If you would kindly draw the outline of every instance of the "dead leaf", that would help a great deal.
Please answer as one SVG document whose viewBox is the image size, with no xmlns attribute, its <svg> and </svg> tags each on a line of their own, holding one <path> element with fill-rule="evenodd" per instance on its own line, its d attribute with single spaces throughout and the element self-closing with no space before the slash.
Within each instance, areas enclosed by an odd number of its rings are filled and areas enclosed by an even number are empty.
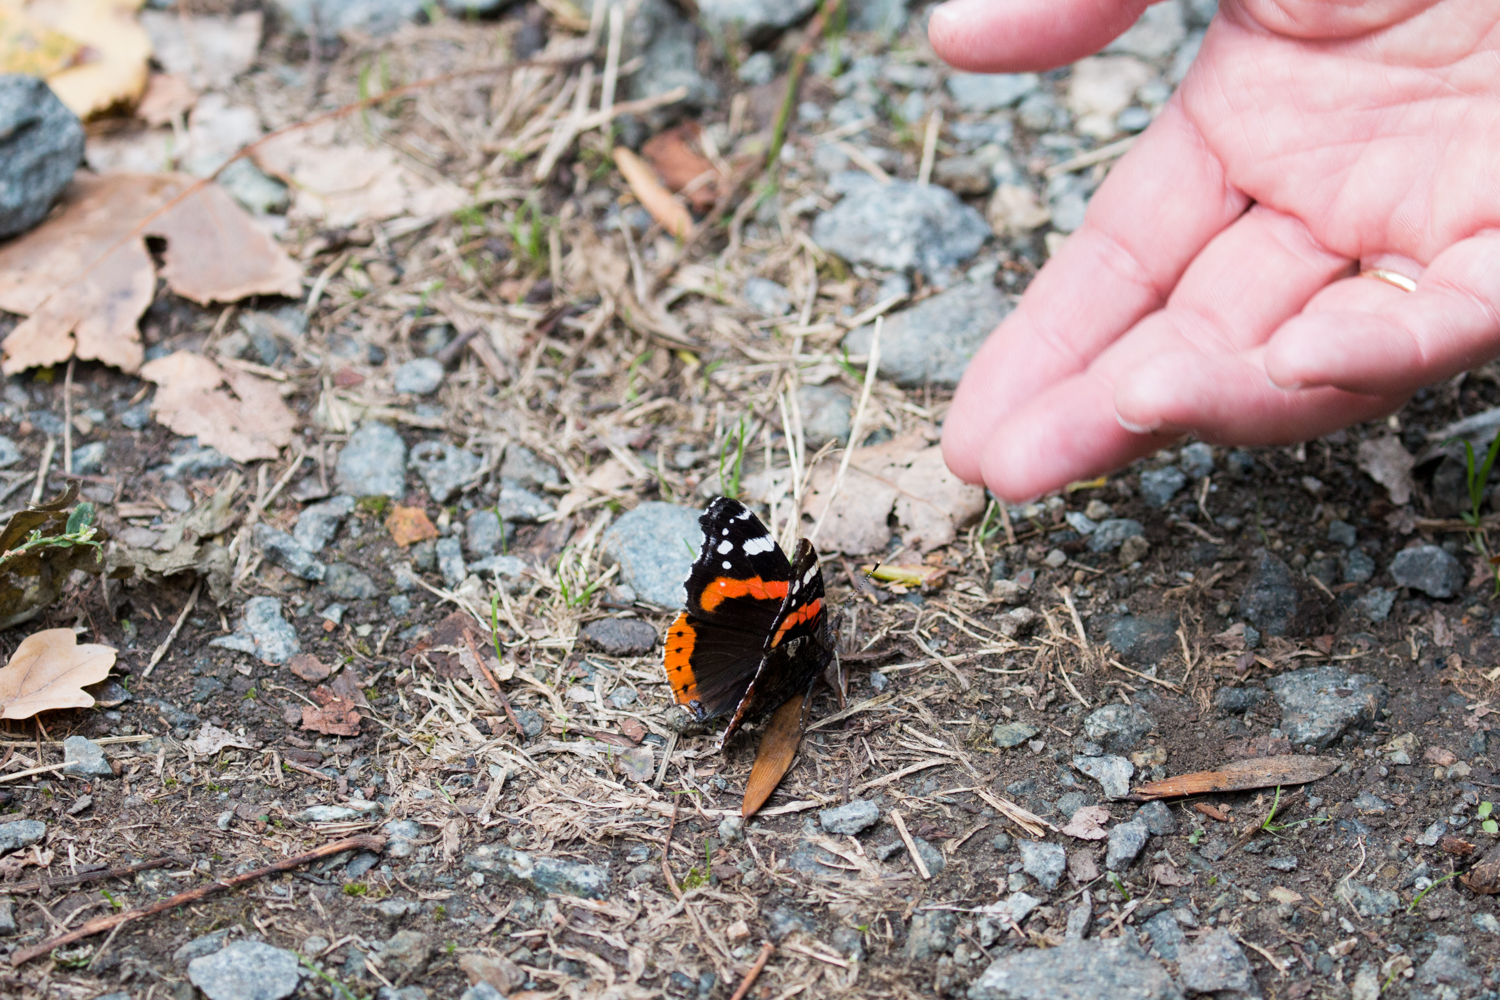
<svg viewBox="0 0 1500 1000">
<path fill-rule="evenodd" d="M 1229 823 L 1231 818 L 1226 810 L 1221 806 L 1217 806 L 1213 804 L 1204 802 L 1198 802 L 1193 804 L 1195 810 L 1221 823 Z"/>
<path fill-rule="evenodd" d="M 1424 752 L 1423 757 L 1424 761 L 1443 767 L 1450 766 L 1456 762 L 1458 758 L 1453 752 L 1443 747 L 1429 746 Z"/>
<path fill-rule="evenodd" d="M 0 247 L 0 309 L 28 316 L 4 340 L 4 374 L 61 363 L 71 356 L 100 361 L 134 374 L 144 358 L 136 323 L 154 298 L 156 277 L 144 239 L 151 235 L 167 240 L 162 276 L 174 291 L 197 302 L 233 301 L 251 294 L 301 295 L 301 270 L 221 187 L 183 175 L 113 174 L 99 178 L 80 171 L 63 195 L 60 211 L 32 231 Z"/>
<path fill-rule="evenodd" d="M 1108 833 L 1102 826 L 1111 819 L 1109 811 L 1106 807 L 1096 805 L 1080 808 L 1075 812 L 1067 825 L 1062 828 L 1061 833 L 1083 840 L 1101 840 L 1107 837 Z"/>
<path fill-rule="evenodd" d="M 1479 894 L 1492 895 L 1500 893 L 1500 844 L 1491 848 L 1481 861 L 1461 877 L 1461 881 L 1472 891 Z"/>
<path fill-rule="evenodd" d="M 300 653 L 288 659 L 287 666 L 294 675 L 306 681 L 317 682 L 324 680 L 331 674 L 331 669 L 312 654 Z"/>
<path fill-rule="evenodd" d="M 1302 895 L 1292 890 L 1279 886 L 1271 889 L 1267 894 L 1274 902 L 1290 905 L 1302 901 L 1303 897 Z"/>
<path fill-rule="evenodd" d="M 176 9 L 143 11 L 140 16 L 141 25 L 149 36 L 153 49 L 153 58 L 168 74 L 177 74 L 199 90 L 224 88 L 253 64 L 259 51 L 264 16 L 257 10 L 230 17 L 192 14 Z"/>
<path fill-rule="evenodd" d="M 671 194 L 654 176 L 649 165 L 627 147 L 619 146 L 613 150 L 614 161 L 636 198 L 652 217 L 670 234 L 680 239 L 686 239 L 693 229 L 692 217 L 686 208 L 674 199 Z"/>
<path fill-rule="evenodd" d="M 438 532 L 423 509 L 419 507 L 396 506 L 385 522 L 387 528 L 396 544 L 404 548 L 421 541 L 438 537 Z"/>
<path fill-rule="evenodd" d="M 1195 880 L 1191 873 L 1183 873 L 1173 866 L 1163 863 L 1152 866 L 1151 877 L 1153 881 L 1164 886 L 1175 887 L 1190 885 Z"/>
<path fill-rule="evenodd" d="M 764 805 L 792 764 L 804 733 L 811 701 L 811 690 L 802 695 L 796 695 L 784 702 L 772 715 L 763 733 L 746 787 L 742 804 L 742 817 L 751 817 Z"/>
<path fill-rule="evenodd" d="M 69 627 L 38 631 L 23 639 L 5 667 L 0 670 L 0 719 L 29 719 L 40 712 L 68 708 L 87 708 L 94 706 L 94 698 L 82 688 L 103 681 L 116 661 L 116 649 L 98 644 L 78 644 L 75 633 Z"/>
<path fill-rule="evenodd" d="M 817 541 L 820 548 L 852 555 L 884 550 L 892 539 L 888 521 L 893 511 L 903 532 L 903 544 L 925 553 L 955 540 L 959 529 L 975 520 L 984 512 L 984 489 L 962 482 L 948 470 L 939 448 L 917 433 L 854 451 L 844 482 L 833 500 Z M 815 521 L 822 519 L 836 474 L 836 463 L 821 464 L 813 473 L 803 511 Z"/>
<path fill-rule="evenodd" d="M 329 686 L 330 690 L 340 699 L 351 703 L 358 708 L 367 709 L 371 707 L 363 691 L 362 679 L 358 673 L 357 669 L 351 665 L 338 674 Z"/>
<path fill-rule="evenodd" d="M 34 0 L 26 6 L 26 12 L 38 22 L 85 46 L 81 59 L 46 78 L 49 86 L 63 103 L 83 119 L 125 103 L 134 102 L 141 94 L 147 80 L 147 65 L 152 53 L 150 38 L 134 16 L 144 0 Z"/>
<path fill-rule="evenodd" d="M 1337 769 L 1339 762 L 1310 755 L 1284 755 L 1232 761 L 1219 770 L 1196 772 L 1142 785 L 1134 790 L 1137 798 L 1145 800 L 1228 791 L 1238 791 L 1301 784 L 1321 779 Z"/>
<path fill-rule="evenodd" d="M 898 583 L 904 586 L 928 588 L 938 586 L 944 577 L 951 571 L 951 567 L 926 565 L 922 564 L 915 565 L 883 564 L 861 566 L 862 571 L 877 580 Z"/>
<path fill-rule="evenodd" d="M 197 756 L 212 756 L 226 747 L 235 747 L 255 750 L 255 744 L 241 737 L 236 736 L 228 730 L 205 723 L 196 736 L 184 744 Z"/>
<path fill-rule="evenodd" d="M 1477 845 L 1452 835 L 1445 835 L 1440 838 L 1437 845 L 1440 850 L 1458 857 L 1467 857 L 1477 849 Z"/>
<path fill-rule="evenodd" d="M 197 100 L 197 94 L 185 78 L 169 74 L 153 73 L 150 78 L 136 110 L 137 116 L 152 126 L 161 126 L 169 124 L 191 109 Z"/>
<path fill-rule="evenodd" d="M 689 121 L 654 136 L 641 147 L 641 154 L 671 192 L 681 192 L 691 184 L 697 184 L 684 195 L 694 210 L 700 213 L 708 211 L 716 202 L 719 196 L 719 173 L 712 162 L 693 148 L 703 130 L 698 123 Z"/>
<path fill-rule="evenodd" d="M 1393 503 L 1399 506 L 1409 503 L 1414 486 L 1412 475 L 1415 459 L 1405 448 L 1398 437 L 1388 436 L 1364 441 L 1359 446 L 1357 454 L 1357 466 L 1378 483 L 1386 488 Z"/>
<path fill-rule="evenodd" d="M 139 374 L 160 386 L 150 406 L 156 420 L 182 436 L 195 437 L 238 462 L 275 458 L 290 440 L 297 419 L 287 407 L 273 383 L 237 369 L 224 370 L 208 359 L 185 350 L 146 363 Z M 226 383 L 231 393 L 218 388 Z"/>
<path fill-rule="evenodd" d="M 0 73 L 46 78 L 80 62 L 85 57 L 84 46 L 79 41 L 49 27 L 33 17 L 20 4 L 0 3 Z"/>
<path fill-rule="evenodd" d="M 319 686 L 312 691 L 312 698 L 319 703 L 317 707 L 302 706 L 302 725 L 304 729 L 331 735 L 350 736 L 359 736 L 361 717 L 352 701 L 342 699 L 327 687 Z"/>
<path fill-rule="evenodd" d="M 447 678 L 469 678 L 469 673 L 463 664 L 460 652 L 468 652 L 468 643 L 472 639 L 484 665 L 500 682 L 513 676 L 513 666 L 507 663 L 503 669 L 495 657 L 487 633 L 474 618 L 462 612 L 453 612 L 433 626 L 431 632 L 416 641 L 400 658 L 403 665 L 412 666 L 420 664 L 429 666 L 441 676 Z"/>
<path fill-rule="evenodd" d="M 377 221 L 404 215 L 423 217 L 449 214 L 470 203 L 465 191 L 446 181 L 428 182 L 401 163 L 390 148 L 342 140 L 333 122 L 311 128 L 297 129 L 267 141 L 251 154 L 260 168 L 286 182 L 295 192 L 289 219 L 319 222 L 328 227 L 348 227 L 363 221 Z"/>
<path fill-rule="evenodd" d="M 79 490 L 76 480 L 59 496 L 14 514 L 0 531 L 0 629 L 9 628 L 33 618 L 53 602 L 74 570 L 96 575 L 103 566 L 101 547 L 110 537 L 92 522 L 93 505 L 86 503 L 74 506 Z M 88 521 L 88 539 L 78 532 L 69 532 L 69 523 L 76 518 Z"/>
</svg>

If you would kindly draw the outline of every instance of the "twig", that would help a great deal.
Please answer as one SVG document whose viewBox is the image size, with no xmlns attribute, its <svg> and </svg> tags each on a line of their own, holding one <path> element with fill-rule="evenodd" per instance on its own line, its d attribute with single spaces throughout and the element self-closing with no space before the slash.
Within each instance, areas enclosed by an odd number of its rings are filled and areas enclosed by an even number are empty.
<svg viewBox="0 0 1500 1000">
<path fill-rule="evenodd" d="M 142 675 L 143 678 L 149 677 L 155 667 L 166 654 L 175 639 L 181 630 L 189 614 L 195 606 L 202 587 L 202 579 L 196 582 L 187 602 L 177 618 L 170 632 L 154 652 Z"/>
<path fill-rule="evenodd" d="M 606 59 L 601 85 L 600 114 L 607 114 L 612 111 L 617 83 L 624 24 L 624 11 L 619 3 L 612 3 L 609 8 L 609 35 L 607 44 Z"/>
<path fill-rule="evenodd" d="M 662 868 L 664 876 L 669 888 L 677 900 L 682 900 L 683 894 L 679 888 L 671 871 L 669 863 L 670 846 L 678 817 L 678 804 L 674 801 L 672 814 L 663 848 L 662 861 Z"/>
<path fill-rule="evenodd" d="M 16 894 L 79 884 L 91 881 L 109 878 L 120 877 L 141 871 L 159 868 L 172 864 L 190 864 L 184 857 L 169 856 L 153 860 L 122 866 L 92 869 L 72 874 L 40 879 L 29 882 L 12 885 L 0 885 L 0 893 Z"/>
<path fill-rule="evenodd" d="M 953 674 L 960 684 L 963 691 L 970 691 L 971 685 L 951 660 L 939 653 L 925 642 L 917 632 L 913 631 L 911 635 L 915 643 L 923 652 L 932 657 Z"/>
<path fill-rule="evenodd" d="M 932 876 L 920 854 L 912 837 L 909 832 L 899 811 L 892 809 L 889 814 L 892 822 L 906 847 L 919 873 L 923 880 L 930 880 Z"/>
<path fill-rule="evenodd" d="M 1065 586 L 1058 586 L 1058 592 L 1062 597 L 1070 613 L 1071 618 L 1078 636 L 1081 650 L 1086 655 L 1092 651 L 1092 646 L 1088 639 L 1070 589 Z"/>
<path fill-rule="evenodd" d="M 280 860 L 268 866 L 225 879 L 208 883 L 145 906 L 96 918 L 65 934 L 15 952 L 10 960 L 14 969 L 35 958 L 49 953 L 53 950 L 140 918 L 200 901 L 218 892 L 348 850 L 359 849 L 377 851 L 384 847 L 387 839 L 381 835 L 366 834 L 328 843 L 303 854 Z"/>
<path fill-rule="evenodd" d="M 49 435 L 45 443 L 39 464 L 39 468 L 29 503 L 35 504 L 40 502 L 45 488 L 47 475 L 55 453 L 56 445 L 55 439 Z"/>
<path fill-rule="evenodd" d="M 1153 677 L 1137 671 L 1123 665 L 1116 659 L 1110 658 L 1107 662 L 1112 666 L 1126 673 L 1158 685 L 1172 691 L 1180 693 L 1181 688 L 1176 684 Z"/>
<path fill-rule="evenodd" d="M 65 371 L 64 390 L 64 424 L 63 428 L 64 448 L 64 459 L 63 463 L 64 473 L 72 474 L 72 390 L 73 376 L 76 357 L 70 357 Z"/>
<path fill-rule="evenodd" d="M 942 122 L 942 113 L 940 109 L 934 109 L 929 116 L 923 146 L 918 178 L 918 184 L 925 187 L 929 184 L 935 158 L 936 148 Z"/>
<path fill-rule="evenodd" d="M 1049 180 L 1058 175 L 1098 164 L 1122 155 L 1129 150 L 1136 140 L 1137 136 L 1131 136 L 1126 138 L 1045 168 L 1044 175 Z"/>
<path fill-rule="evenodd" d="M 826 504 L 813 529 L 807 536 L 810 541 L 817 538 L 822 525 L 833 508 L 833 503 L 836 498 L 845 476 L 854 451 L 858 446 L 864 416 L 877 374 L 880 357 L 881 336 L 883 327 L 883 318 L 877 317 L 874 328 L 866 370 L 864 383 L 851 427 L 849 443 L 845 450 L 827 498 Z"/>
<path fill-rule="evenodd" d="M 316 778 L 323 781 L 333 782 L 337 780 L 319 771 L 288 758 L 283 758 L 280 763 L 284 766 Z"/>
<path fill-rule="evenodd" d="M 770 942 L 765 942 L 756 960 L 746 973 L 735 993 L 731 996 L 730 1000 L 744 1000 L 765 966 L 774 949 L 774 945 Z"/>
<path fill-rule="evenodd" d="M 41 766 L 0 776 L 0 783 L 12 781 L 24 777 L 32 776 L 38 774 L 60 770 L 69 765 L 66 762 L 57 764 Z"/>
<path fill-rule="evenodd" d="M 828 16 L 843 0 L 825 0 L 818 12 L 809 23 L 802 40 L 795 53 L 787 75 L 786 91 L 774 124 L 772 139 L 765 162 L 767 170 L 774 170 L 779 160 L 786 138 L 802 77 L 816 45 L 821 39 Z"/>
</svg>

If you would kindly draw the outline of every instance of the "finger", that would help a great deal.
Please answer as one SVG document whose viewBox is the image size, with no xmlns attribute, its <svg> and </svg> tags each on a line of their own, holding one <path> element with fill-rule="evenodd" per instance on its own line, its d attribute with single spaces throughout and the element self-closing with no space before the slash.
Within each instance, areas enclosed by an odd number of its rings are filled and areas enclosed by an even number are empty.
<svg viewBox="0 0 1500 1000">
<path fill-rule="evenodd" d="M 1246 199 L 1228 186 L 1222 169 L 1173 101 L 1114 168 L 1091 202 L 1086 220 L 1038 274 L 1018 306 L 975 355 L 958 388 L 944 428 L 944 455 L 955 474 L 969 481 L 979 481 L 983 450 L 1001 420 L 1045 387 L 1083 371 L 1098 354 L 1144 316 L 1161 307 L 1189 263 L 1211 239 L 1243 212 Z"/>
<path fill-rule="evenodd" d="M 1355 308 L 1311 310 L 1286 322 L 1270 340 L 1266 357 L 1267 375 L 1280 387 L 1334 386 L 1363 394 L 1401 394 L 1476 367 L 1500 354 L 1500 232 L 1488 231 L 1456 243 L 1431 261 L 1413 293 L 1402 293 L 1370 278 L 1352 279 L 1366 286 L 1363 291 L 1344 290 L 1356 304 Z"/>
<path fill-rule="evenodd" d="M 1372 419 L 1400 408 L 1407 394 L 1377 395 L 1357 394 L 1329 387 L 1285 391 L 1269 384 L 1264 375 L 1261 349 L 1244 353 L 1212 355 L 1183 351 L 1162 355 L 1141 364 L 1116 384 L 1114 403 L 1123 420 L 1147 415 L 1159 433 L 1176 434 L 1191 432 L 1208 441 L 1249 446 L 1279 445 L 1307 440 L 1360 421 Z"/>
<path fill-rule="evenodd" d="M 938 55 L 954 67 L 973 72 L 1013 72 L 1051 69 L 1097 52 L 1131 26 L 1149 4 L 1147 0 L 950 0 L 934 8 L 929 23 L 929 38 Z"/>
</svg>

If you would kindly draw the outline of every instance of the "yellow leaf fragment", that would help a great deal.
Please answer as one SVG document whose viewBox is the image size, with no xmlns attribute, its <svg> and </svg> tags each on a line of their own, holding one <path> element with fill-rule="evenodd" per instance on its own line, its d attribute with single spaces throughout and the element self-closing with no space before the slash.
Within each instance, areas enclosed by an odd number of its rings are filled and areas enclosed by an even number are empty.
<svg viewBox="0 0 1500 1000">
<path fill-rule="evenodd" d="M 43 711 L 92 707 L 95 699 L 81 688 L 105 680 L 116 659 L 116 650 L 100 644 L 77 644 L 75 633 L 68 627 L 40 631 L 23 639 L 6 666 L 0 669 L 0 719 L 23 719 L 32 717 Z"/>
<path fill-rule="evenodd" d="M 78 41 L 48 27 L 29 15 L 17 0 L 3 0 L 0 4 L 0 73 L 25 75 L 46 78 L 74 64 L 83 55 L 83 47 Z"/>
<path fill-rule="evenodd" d="M 48 76 L 46 81 L 62 102 L 84 120 L 122 103 L 134 103 L 145 87 L 152 48 L 149 36 L 135 18 L 144 0 L 36 0 L 26 6 L 27 13 L 46 26 L 84 45 L 87 56 L 83 61 Z"/>
</svg>

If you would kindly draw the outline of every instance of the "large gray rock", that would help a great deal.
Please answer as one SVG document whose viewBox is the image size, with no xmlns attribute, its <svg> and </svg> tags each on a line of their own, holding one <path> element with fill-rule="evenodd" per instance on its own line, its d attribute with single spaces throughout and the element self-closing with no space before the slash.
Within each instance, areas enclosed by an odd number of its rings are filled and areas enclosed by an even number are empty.
<svg viewBox="0 0 1500 1000">
<path fill-rule="evenodd" d="M 1162 911 L 1149 918 L 1143 925 L 1150 938 L 1152 946 L 1163 960 L 1176 961 L 1180 950 L 1187 945 L 1187 938 L 1174 916 L 1169 911 Z"/>
<path fill-rule="evenodd" d="M 1177 3 L 1160 3 L 1147 8 L 1134 25 L 1108 45 L 1105 51 L 1113 53 L 1124 53 L 1147 59 L 1157 59 L 1171 54 L 1187 37 L 1187 28 L 1182 9 Z"/>
<path fill-rule="evenodd" d="M 965 282 L 884 320 L 882 331 L 879 375 L 907 387 L 928 385 L 955 386 L 979 346 L 1012 308 L 1009 302 L 993 285 Z M 873 338 L 873 324 L 852 330 L 843 343 L 851 354 L 868 354 Z"/>
<path fill-rule="evenodd" d="M 359 35 L 385 35 L 396 31 L 402 24 L 415 18 L 425 8 L 424 0 L 275 0 L 276 5 L 287 19 L 304 34 L 310 35 L 316 32 L 320 38 L 332 40 L 347 32 Z"/>
<path fill-rule="evenodd" d="M 1252 624 L 1263 633 L 1274 636 L 1286 635 L 1291 628 L 1297 612 L 1300 597 L 1292 572 L 1285 562 L 1268 552 L 1262 551 L 1255 568 L 1239 601 L 1239 612 Z"/>
<path fill-rule="evenodd" d="M 1180 949 L 1178 959 L 1181 984 L 1191 993 L 1211 993 L 1219 1000 L 1248 1000 L 1262 995 L 1251 965 L 1231 931 L 1221 928 L 1213 930 L 1199 938 L 1192 944 Z"/>
<path fill-rule="evenodd" d="M 280 599 L 266 596 L 252 598 L 246 602 L 239 627 L 234 634 L 213 639 L 208 645 L 249 653 L 264 662 L 276 665 L 282 664 L 302 650 L 294 628 L 283 617 Z"/>
<path fill-rule="evenodd" d="M 497 845 L 482 845 L 464 857 L 464 863 L 470 870 L 499 876 L 521 884 L 542 895 L 553 892 L 588 898 L 603 898 L 608 894 L 610 879 L 606 868 L 553 858 L 538 857 Z"/>
<path fill-rule="evenodd" d="M 646 502 L 618 519 L 604 534 L 602 551 L 606 562 L 613 561 L 620 564 L 620 583 L 631 588 L 642 599 L 667 608 L 680 609 L 685 605 L 684 584 L 703 538 L 698 511 L 662 502 Z"/>
<path fill-rule="evenodd" d="M 1113 799 L 1126 797 L 1130 792 L 1129 781 L 1134 773 L 1134 765 L 1126 758 L 1115 755 L 1097 756 L 1080 756 L 1073 757 L 1073 765 L 1081 772 L 1099 782 L 1106 796 Z"/>
<path fill-rule="evenodd" d="M 823 385 L 805 385 L 798 390 L 798 403 L 801 414 L 805 444 L 810 451 L 814 451 L 829 441 L 836 441 L 840 444 L 847 444 L 851 430 L 851 413 L 854 401 L 850 394 L 831 383 Z"/>
<path fill-rule="evenodd" d="M 759 44 L 771 40 L 776 34 L 810 15 L 817 6 L 817 0 L 701 0 L 698 4 L 700 25 L 717 39 L 732 39 L 753 44 Z"/>
<path fill-rule="evenodd" d="M 1113 872 L 1126 870 L 1133 864 L 1148 841 L 1151 832 L 1145 821 L 1138 818 L 1126 823 L 1118 824 L 1109 831 L 1106 859 L 1106 869 Z"/>
<path fill-rule="evenodd" d="M 1055 889 L 1062 875 L 1066 870 L 1066 851 L 1061 845 L 1038 841 L 1020 840 L 1018 844 L 1022 857 L 1023 871 L 1036 879 L 1041 886 L 1049 891 Z"/>
<path fill-rule="evenodd" d="M 481 463 L 480 457 L 447 441 L 426 441 L 412 448 L 411 462 L 424 482 L 432 499 L 438 503 L 447 503 L 479 470 Z"/>
<path fill-rule="evenodd" d="M 700 33 L 698 26 L 683 16 L 679 8 L 668 0 L 642 0 L 625 20 L 621 51 L 622 63 L 641 57 L 641 68 L 622 80 L 626 97 L 639 99 L 667 92 L 679 86 L 687 87 L 687 95 L 683 102 L 646 115 L 648 122 L 654 127 L 679 114 L 681 108 L 701 108 L 717 100 L 719 93 L 717 86 L 698 71 L 697 64 L 697 49 Z M 595 0 L 581 0 L 579 7 L 586 13 L 592 13 Z"/>
<path fill-rule="evenodd" d="M 824 831 L 836 835 L 851 835 L 859 833 L 873 825 L 880 819 L 881 811 L 877 804 L 868 800 L 854 800 L 844 805 L 819 811 L 819 822 Z"/>
<path fill-rule="evenodd" d="M 5 854 L 31 845 L 41 840 L 46 833 L 46 825 L 42 821 L 25 819 L 0 822 L 0 854 Z"/>
<path fill-rule="evenodd" d="M 931 280 L 947 282 L 957 266 L 974 255 L 992 233 L 981 214 L 944 187 L 897 180 L 883 186 L 866 175 L 845 174 L 834 179 L 846 196 L 834 208 L 821 214 L 813 225 L 813 238 L 819 245 L 849 261 L 897 271 L 920 270 Z"/>
<path fill-rule="evenodd" d="M 957 923 L 957 914 L 950 911 L 921 911 L 912 916 L 905 948 L 905 956 L 908 960 L 919 961 L 928 960 L 950 949 Z"/>
<path fill-rule="evenodd" d="M 379 422 L 367 422 L 352 434 L 340 452 L 335 474 L 340 491 L 355 496 L 383 495 L 397 497 L 404 495 L 407 451 L 405 443 L 394 429 Z"/>
<path fill-rule="evenodd" d="M 1104 637 L 1124 662 L 1147 666 L 1156 665 L 1163 658 L 1180 649 L 1176 633 L 1179 622 L 1174 614 L 1158 615 L 1125 615 L 1105 619 Z"/>
<path fill-rule="evenodd" d="M 1106 940 L 1087 939 L 1051 948 L 1030 948 L 997 960 L 977 979 L 968 992 L 969 1000 L 1182 1000 L 1183 995 L 1162 967 L 1141 951 L 1133 933 Z"/>
<path fill-rule="evenodd" d="M 1084 721 L 1084 732 L 1088 739 L 1100 745 L 1109 753 L 1124 753 L 1129 751 L 1149 732 L 1157 726 L 1155 720 L 1136 705 L 1109 704 L 1090 714 Z"/>
<path fill-rule="evenodd" d="M 893 38 L 905 28 L 908 19 L 907 0 L 845 0 L 844 6 L 847 13 L 847 29 L 852 32 L 877 32 L 886 37 Z"/>
<path fill-rule="evenodd" d="M 1481 976 L 1467 965 L 1467 950 L 1461 937 L 1454 935 L 1439 935 L 1436 939 L 1436 947 L 1432 954 L 1417 970 L 1417 983 L 1427 987 L 1448 987 L 1454 996 L 1471 996 L 1481 987 Z"/>
<path fill-rule="evenodd" d="M 115 774 L 102 747 L 82 736 L 68 736 L 64 741 L 65 763 L 63 773 L 76 776 L 113 778 Z"/>
<path fill-rule="evenodd" d="M 1419 590 L 1435 598 L 1444 599 L 1451 597 L 1463 588 L 1466 576 L 1462 563 L 1447 551 L 1435 545 L 1420 545 L 1400 551 L 1391 563 L 1390 572 L 1398 585 Z"/>
<path fill-rule="evenodd" d="M 1326 747 L 1352 726 L 1364 725 L 1375 720 L 1387 701 L 1387 690 L 1382 684 L 1366 674 L 1351 674 L 1335 666 L 1321 666 L 1286 673 L 1267 679 L 1266 686 L 1282 707 L 1281 729 L 1292 744 Z"/>
<path fill-rule="evenodd" d="M 211 954 L 193 959 L 188 965 L 188 979 L 211 1000 L 280 1000 L 296 991 L 301 975 L 300 962 L 294 953 L 258 941 L 240 940 Z"/>
<path fill-rule="evenodd" d="M 354 510 L 357 500 L 352 496 L 342 495 L 309 506 L 301 512 L 291 534 L 298 544 L 311 553 L 317 553 L 327 546 L 335 537 L 341 522 Z"/>
<path fill-rule="evenodd" d="M 61 102 L 42 79 L 20 74 L 0 74 L 0 240 L 30 229 L 46 217 L 54 201 L 71 180 L 84 155 L 84 131 L 76 115 Z"/>
<path fill-rule="evenodd" d="M 1091 552 L 1111 551 L 1118 548 L 1127 538 L 1145 535 L 1143 526 L 1138 520 L 1123 518 L 1112 518 L 1100 522 L 1089 536 L 1088 547 Z"/>
</svg>

